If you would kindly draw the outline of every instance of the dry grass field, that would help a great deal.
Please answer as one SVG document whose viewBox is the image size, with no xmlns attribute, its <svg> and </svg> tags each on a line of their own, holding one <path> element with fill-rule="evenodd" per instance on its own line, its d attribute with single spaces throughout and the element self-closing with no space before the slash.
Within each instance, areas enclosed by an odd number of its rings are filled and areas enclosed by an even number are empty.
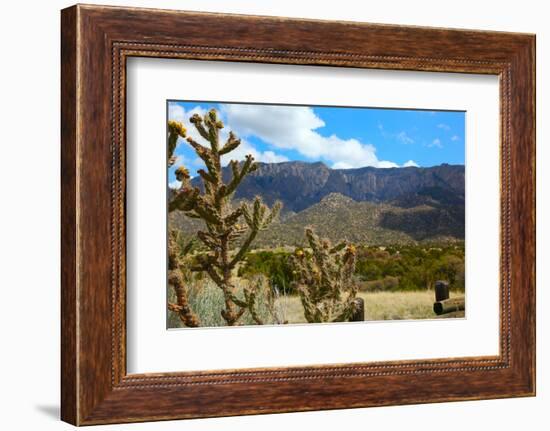
<svg viewBox="0 0 550 431">
<path fill-rule="evenodd" d="M 437 316 L 433 313 L 434 291 L 426 290 L 424 291 L 400 292 L 362 292 L 357 295 L 365 300 L 365 321 L 391 320 L 418 319 L 433 318 Z M 286 311 L 286 317 L 289 323 L 306 323 L 303 313 L 303 309 L 298 296 L 289 296 L 278 300 L 280 307 Z"/>
<path fill-rule="evenodd" d="M 437 317 L 433 311 L 434 293 L 431 289 L 422 291 L 390 292 L 361 292 L 357 295 L 364 299 L 365 305 L 365 321 L 428 319 Z M 219 313 L 223 302 L 223 297 L 220 290 L 211 281 L 206 279 L 200 289 L 191 289 L 190 302 L 192 307 L 201 319 L 201 326 L 206 327 L 224 326 L 223 321 Z M 276 324 L 282 322 L 293 324 L 307 323 L 304 317 L 303 310 L 299 296 L 295 295 L 284 296 L 280 295 L 271 307 L 265 303 L 259 303 L 259 313 L 267 324 Z M 182 327 L 181 322 L 173 313 L 168 312 L 168 328 L 175 328 Z M 254 321 L 245 313 L 241 325 L 255 325 Z M 464 294 L 456 292 L 451 292 L 451 297 Z M 171 289 L 168 294 L 173 301 Z"/>
</svg>

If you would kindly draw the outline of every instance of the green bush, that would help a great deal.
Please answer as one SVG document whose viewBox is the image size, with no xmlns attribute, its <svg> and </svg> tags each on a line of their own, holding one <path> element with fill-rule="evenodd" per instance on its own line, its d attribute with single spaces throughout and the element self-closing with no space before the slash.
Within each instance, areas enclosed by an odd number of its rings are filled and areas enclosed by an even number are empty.
<svg viewBox="0 0 550 431">
<path fill-rule="evenodd" d="M 284 294 L 293 293 L 292 283 L 294 280 L 293 270 L 290 261 L 290 253 L 286 252 L 272 251 L 257 251 L 246 254 L 245 263 L 239 270 L 238 276 L 249 276 L 261 274 L 265 275 L 268 279 L 271 286 Z"/>
<path fill-rule="evenodd" d="M 391 291 L 408 291 L 419 290 L 433 287 L 435 280 L 447 280 L 453 290 L 464 290 L 464 243 L 439 245 L 411 245 L 403 246 L 395 245 L 390 247 L 362 246 L 358 247 L 357 252 L 356 274 L 361 282 L 361 290 L 366 291 L 386 290 Z M 244 264 L 239 271 L 239 276 L 249 276 L 259 274 L 265 275 L 269 279 L 270 284 L 286 294 L 294 294 L 292 285 L 295 280 L 289 260 L 291 253 L 283 251 L 269 251 L 263 250 L 248 253 Z"/>
<path fill-rule="evenodd" d="M 452 289 L 459 290 L 464 290 L 464 243 L 457 244 L 433 245 L 417 245 L 382 247 L 360 247 L 358 251 L 358 261 L 356 265 L 356 273 L 363 282 L 362 287 L 367 290 L 400 290 L 404 291 L 431 288 L 436 280 L 442 279 L 448 281 Z M 399 280 L 397 288 L 392 281 L 389 287 L 387 283 L 390 278 Z"/>
</svg>

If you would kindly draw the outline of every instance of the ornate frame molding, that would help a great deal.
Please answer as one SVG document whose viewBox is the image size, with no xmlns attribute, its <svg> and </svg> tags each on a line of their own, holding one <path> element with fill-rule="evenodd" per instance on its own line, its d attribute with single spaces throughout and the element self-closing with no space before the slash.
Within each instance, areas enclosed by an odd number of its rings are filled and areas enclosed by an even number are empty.
<svg viewBox="0 0 550 431">
<path fill-rule="evenodd" d="M 515 34 L 254 17 L 79 5 L 62 11 L 62 342 L 62 419 L 74 424 L 90 424 L 337 408 L 533 395 L 535 370 L 534 225 L 534 36 Z M 125 129 L 126 59 L 132 56 L 369 68 L 493 74 L 500 76 L 501 132 L 501 211 L 500 356 L 451 358 L 431 360 L 217 371 L 126 375 L 125 276 Z M 259 24 L 286 37 L 280 38 L 266 32 L 256 36 L 252 29 Z M 204 25 L 217 25 L 219 34 L 206 34 L 198 30 Z M 318 35 L 318 41 L 300 42 L 308 32 Z M 245 395 L 251 391 L 265 395 L 253 401 Z M 337 30 L 339 41 L 328 36 Z M 305 400 L 300 396 L 305 390 L 310 394 Z M 96 143 L 90 149 L 83 141 Z"/>
</svg>

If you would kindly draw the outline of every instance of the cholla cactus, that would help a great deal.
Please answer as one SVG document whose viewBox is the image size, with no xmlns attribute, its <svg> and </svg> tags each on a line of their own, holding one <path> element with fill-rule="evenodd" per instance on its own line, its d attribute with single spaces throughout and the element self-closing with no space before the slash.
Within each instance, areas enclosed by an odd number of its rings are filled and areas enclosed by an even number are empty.
<svg viewBox="0 0 550 431">
<path fill-rule="evenodd" d="M 311 323 L 348 321 L 355 310 L 355 300 L 357 292 L 357 286 L 353 279 L 353 274 L 355 269 L 356 251 L 354 245 L 343 242 L 333 247 L 328 239 L 319 239 L 309 227 L 305 233 L 311 251 L 298 248 L 292 257 L 296 279 L 295 286 L 299 293 L 304 310 L 305 319 Z"/>
<path fill-rule="evenodd" d="M 168 240 L 168 283 L 173 287 L 176 297 L 177 303 L 168 303 L 168 309 L 173 312 L 177 313 L 184 325 L 190 327 L 196 327 L 200 326 L 200 321 L 196 315 L 189 306 L 188 293 L 182 268 L 183 264 L 182 260 L 189 254 L 194 243 L 192 240 L 186 242 L 182 241 L 181 235 L 176 231 L 171 231 Z"/>
<path fill-rule="evenodd" d="M 233 277 L 233 273 L 242 260 L 259 232 L 267 227 L 277 215 L 281 206 L 277 202 L 271 210 L 257 196 L 252 205 L 243 204 L 235 209 L 231 204 L 231 198 L 245 176 L 256 170 L 258 166 L 251 155 L 247 155 L 244 162 L 230 161 L 232 177 L 226 184 L 222 177 L 221 157 L 229 153 L 238 147 L 241 142 L 231 131 L 224 145 L 220 146 L 220 131 L 224 126 L 218 118 L 215 110 L 211 110 L 202 118 L 196 114 L 190 119 L 199 133 L 208 143 L 208 147 L 197 143 L 192 137 L 187 137 L 187 141 L 206 165 L 206 169 L 197 170 L 203 182 L 204 191 L 190 185 L 189 174 L 185 168 L 179 167 L 176 171 L 176 177 L 181 183 L 181 188 L 176 191 L 169 205 L 169 211 L 179 210 L 184 211 L 187 216 L 203 220 L 207 229 L 197 233 L 198 238 L 207 248 L 208 252 L 197 256 L 194 271 L 205 271 L 224 294 L 224 309 L 220 312 L 228 326 L 235 325 L 247 309 L 255 319 L 259 323 L 255 315 L 255 293 L 249 290 L 244 292 L 244 298 L 238 299 Z M 169 122 L 169 163 L 173 156 L 172 143 L 177 141 L 178 136 L 184 137 L 183 126 L 179 123 Z"/>
<path fill-rule="evenodd" d="M 168 309 L 177 314 L 184 325 L 190 327 L 196 327 L 200 326 L 200 321 L 195 313 L 194 314 L 189 305 L 188 292 L 183 271 L 183 260 L 190 251 L 194 241 L 182 242 L 180 234 L 176 231 L 171 231 L 168 240 L 168 284 L 173 287 L 176 298 L 176 303 L 168 303 Z M 172 166 L 176 160 L 174 153 L 177 143 L 178 137 L 186 137 L 186 131 L 182 124 L 173 121 L 169 121 L 168 126 L 169 131 L 168 138 L 168 167 Z M 181 166 L 176 170 L 176 179 L 181 182 L 181 188 L 189 187 L 189 173 L 185 167 Z M 169 211 L 174 211 L 170 207 Z"/>
</svg>

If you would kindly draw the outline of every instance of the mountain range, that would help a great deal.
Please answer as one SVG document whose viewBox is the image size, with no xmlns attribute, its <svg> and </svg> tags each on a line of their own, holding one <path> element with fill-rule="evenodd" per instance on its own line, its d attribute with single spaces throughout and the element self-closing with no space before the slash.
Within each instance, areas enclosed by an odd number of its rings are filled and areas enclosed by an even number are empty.
<svg viewBox="0 0 550 431">
<path fill-rule="evenodd" d="M 277 199 L 284 204 L 280 219 L 259 235 L 256 241 L 256 247 L 269 247 L 301 244 L 305 226 L 313 226 L 318 233 L 335 241 L 345 239 L 353 242 L 379 245 L 411 243 L 426 241 L 455 241 L 464 239 L 465 211 L 465 169 L 463 165 L 442 165 L 431 167 L 378 168 L 366 167 L 355 169 L 331 169 L 322 162 L 312 163 L 293 161 L 278 163 L 259 163 L 259 168 L 241 182 L 234 197 L 235 201 L 250 201 L 259 194 L 270 207 Z M 202 222 L 188 218 L 181 213 L 175 212 L 170 215 L 170 224 L 187 232 L 194 231 L 200 228 Z M 231 176 L 230 170 L 225 167 L 223 175 L 226 182 Z M 191 182 L 201 188 L 201 178 L 194 178 Z"/>
</svg>

